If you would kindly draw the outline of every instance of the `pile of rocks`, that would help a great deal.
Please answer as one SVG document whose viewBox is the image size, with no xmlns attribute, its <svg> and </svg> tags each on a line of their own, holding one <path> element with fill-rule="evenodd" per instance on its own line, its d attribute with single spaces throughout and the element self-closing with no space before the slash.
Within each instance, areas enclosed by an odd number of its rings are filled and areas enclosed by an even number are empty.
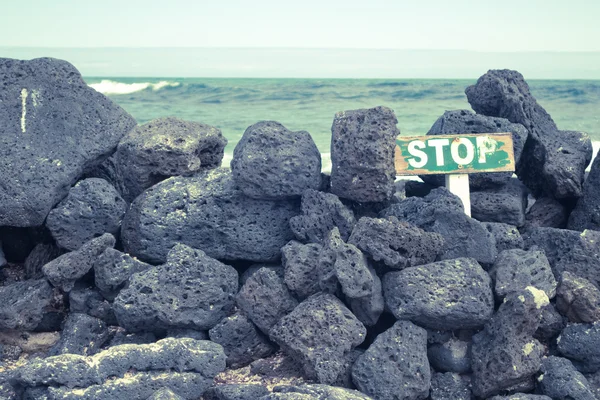
<svg viewBox="0 0 600 400">
<path fill-rule="evenodd" d="M 472 181 L 473 218 L 465 216 L 461 201 L 440 186 L 440 176 L 424 177 L 425 183 L 396 184 L 393 160 L 397 121 L 392 110 L 382 107 L 337 113 L 332 126 L 332 176 L 322 175 L 320 154 L 308 132 L 291 132 L 277 122 L 267 121 L 249 126 L 235 150 L 231 168 L 220 168 L 226 140 L 215 127 L 168 117 L 140 126 L 119 107 L 87 87 L 76 70 L 66 62 L 50 59 L 23 61 L 0 59 L 0 115 L 3 156 L 0 160 L 0 264 L 0 398 L 13 399 L 428 399 L 596 399 L 600 391 L 600 222 L 600 161 L 596 160 L 586 180 L 583 174 L 591 158 L 590 140 L 580 132 L 560 131 L 533 97 L 521 75 L 513 71 L 490 71 L 466 91 L 475 113 L 464 110 L 446 112 L 432 127 L 430 134 L 512 132 L 515 141 L 518 179 L 506 174 L 474 174 Z"/>
</svg>

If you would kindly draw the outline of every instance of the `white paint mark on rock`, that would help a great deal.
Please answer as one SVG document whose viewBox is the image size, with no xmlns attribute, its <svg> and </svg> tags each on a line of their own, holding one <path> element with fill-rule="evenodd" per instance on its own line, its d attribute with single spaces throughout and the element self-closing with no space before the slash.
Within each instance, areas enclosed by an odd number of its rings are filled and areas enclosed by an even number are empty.
<svg viewBox="0 0 600 400">
<path fill-rule="evenodd" d="M 23 88 L 21 92 L 22 109 L 21 124 L 21 129 L 24 134 L 26 131 L 26 107 L 28 92 L 26 88 Z"/>
</svg>

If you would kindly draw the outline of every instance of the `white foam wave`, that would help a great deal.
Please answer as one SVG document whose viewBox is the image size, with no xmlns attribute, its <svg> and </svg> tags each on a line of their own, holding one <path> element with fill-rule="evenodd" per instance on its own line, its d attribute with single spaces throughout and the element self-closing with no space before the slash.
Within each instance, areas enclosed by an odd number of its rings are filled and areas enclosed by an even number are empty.
<svg viewBox="0 0 600 400">
<path fill-rule="evenodd" d="M 103 80 L 99 83 L 90 84 L 89 86 L 101 93 L 106 94 L 129 94 L 148 89 L 155 91 L 157 91 L 166 87 L 176 87 L 181 84 L 178 82 L 161 81 L 156 83 L 147 82 L 133 83 L 126 83 L 109 80 Z"/>
</svg>

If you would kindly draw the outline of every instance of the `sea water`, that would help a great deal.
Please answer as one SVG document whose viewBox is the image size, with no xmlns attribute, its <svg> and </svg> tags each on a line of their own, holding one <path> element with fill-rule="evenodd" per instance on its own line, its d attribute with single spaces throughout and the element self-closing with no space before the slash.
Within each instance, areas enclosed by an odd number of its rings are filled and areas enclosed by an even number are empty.
<svg viewBox="0 0 600 400">
<path fill-rule="evenodd" d="M 476 80 L 432 80 L 422 79 L 400 80 L 362 79 L 307 79 L 183 78 L 179 79 L 143 78 L 102 78 L 90 77 L 85 80 L 92 87 L 108 96 L 137 119 L 138 123 L 144 123 L 159 117 L 172 116 L 204 123 L 218 127 L 229 141 L 225 151 L 224 163 L 229 164 L 235 146 L 248 126 L 262 120 L 276 120 L 292 131 L 305 130 L 310 133 L 323 156 L 323 169 L 328 170 L 332 122 L 335 113 L 339 111 L 373 107 L 382 105 L 394 109 L 401 135 L 425 135 L 438 117 L 447 110 L 470 109 L 464 90 Z M 600 142 L 600 80 L 528 80 L 534 98 L 550 113 L 560 129 L 586 132 L 591 138 L 597 153 Z"/>
</svg>

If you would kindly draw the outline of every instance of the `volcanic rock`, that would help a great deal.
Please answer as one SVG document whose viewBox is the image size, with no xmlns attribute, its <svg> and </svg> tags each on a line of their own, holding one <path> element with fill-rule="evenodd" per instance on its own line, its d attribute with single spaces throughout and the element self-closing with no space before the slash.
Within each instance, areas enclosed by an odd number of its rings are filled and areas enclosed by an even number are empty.
<svg viewBox="0 0 600 400">
<path fill-rule="evenodd" d="M 431 387 L 430 400 L 471 400 L 472 396 L 469 379 L 455 373 L 447 372 L 449 373 L 433 373 L 431 380 Z"/>
<path fill-rule="evenodd" d="M 203 400 L 254 400 L 259 399 L 269 394 L 269 390 L 265 386 L 256 384 L 226 384 L 212 387 L 205 392 L 203 396 Z"/>
<path fill-rule="evenodd" d="M 505 250 L 512 249 L 523 249 L 524 245 L 523 239 L 519 231 L 515 226 L 502 223 L 490 222 L 486 222 L 482 224 L 492 235 L 495 239 L 497 252 L 498 254 Z"/>
<path fill-rule="evenodd" d="M 437 371 L 445 372 L 466 373 L 470 371 L 471 365 L 469 354 L 470 352 L 470 342 L 463 341 L 455 338 L 451 338 L 443 343 L 435 343 L 428 347 L 428 359 L 433 368 Z"/>
<path fill-rule="evenodd" d="M 71 313 L 67 318 L 64 325 L 59 342 L 54 345 L 48 352 L 49 355 L 70 354 L 87 355 L 91 355 L 97 352 L 100 348 L 108 339 L 108 330 L 106 324 L 101 320 L 82 313 Z"/>
<path fill-rule="evenodd" d="M 540 389 L 542 393 L 554 399 L 560 399 L 595 400 L 596 398 L 588 381 L 583 375 L 575 369 L 569 360 L 559 357 L 551 356 L 543 359 L 541 368 L 542 374 L 538 380 Z"/>
<path fill-rule="evenodd" d="M 600 231 L 600 158 L 596 157 L 593 163 L 588 176 L 583 186 L 583 192 L 582 196 L 578 201 L 575 208 L 569 217 L 568 228 L 570 229 L 582 231 L 586 229 L 590 229 Z"/>
<path fill-rule="evenodd" d="M 560 354 L 569 359 L 578 370 L 585 373 L 594 373 L 600 370 L 600 323 L 597 322 L 592 324 L 570 324 L 565 327 L 557 340 L 557 347 Z"/>
<path fill-rule="evenodd" d="M 565 270 L 562 275 L 558 288 L 556 306 L 559 312 L 564 315 L 572 322 L 579 322 L 588 323 L 595 322 L 600 320 L 600 290 L 589 282 L 588 280 L 577 276 Z"/>
<path fill-rule="evenodd" d="M 487 222 L 497 222 L 509 224 L 519 227 L 525 225 L 525 214 L 527 206 L 527 199 L 528 195 L 527 190 L 517 179 L 510 179 L 504 186 L 491 188 L 470 193 L 471 205 L 471 213 L 472 217 L 480 221 Z"/>
<path fill-rule="evenodd" d="M 310 296 L 320 291 L 320 286 L 317 277 L 319 273 L 318 268 L 319 257 L 322 250 L 322 246 L 318 244 L 312 243 L 304 245 L 296 241 L 289 241 L 281 250 L 285 284 L 289 289 L 298 299 L 303 300 Z"/>
<path fill-rule="evenodd" d="M 527 212 L 525 218 L 524 230 L 529 230 L 538 227 L 548 227 L 565 229 L 567 225 L 567 221 L 569 217 L 569 208 L 564 205 L 557 200 L 551 197 L 542 197 L 535 200 L 535 202 Z"/>
<path fill-rule="evenodd" d="M 4 286 L 0 286 L 0 314 L 0 330 L 13 329 L 32 330 L 41 322 L 45 313 L 45 308 L 49 306 L 53 297 L 53 291 L 51 287 L 45 279 L 29 280 L 17 282 Z"/>
<path fill-rule="evenodd" d="M 95 284 L 105 298 L 112 301 L 123 287 L 131 276 L 135 273 L 143 271 L 153 267 L 113 248 L 107 248 L 96 260 L 94 264 L 95 280 Z"/>
</svg>

